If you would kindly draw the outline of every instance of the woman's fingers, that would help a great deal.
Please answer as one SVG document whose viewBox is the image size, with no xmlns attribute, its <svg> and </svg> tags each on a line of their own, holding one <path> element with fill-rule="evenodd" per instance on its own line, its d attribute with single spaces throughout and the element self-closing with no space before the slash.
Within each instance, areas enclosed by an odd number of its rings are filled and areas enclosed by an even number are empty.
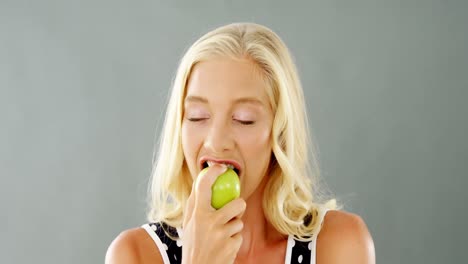
<svg viewBox="0 0 468 264">
<path fill-rule="evenodd" d="M 242 234 L 240 233 L 238 233 L 234 235 L 229 239 L 231 239 L 233 243 L 233 247 L 232 249 L 235 253 L 236 255 L 239 250 L 241 245 L 242 245 L 243 239 Z"/>
<path fill-rule="evenodd" d="M 214 164 L 206 171 L 198 175 L 192 187 L 192 191 L 189 197 L 184 213 L 183 234 L 182 238 L 184 247 L 182 251 L 183 262 L 190 263 L 215 263 L 233 263 L 236 255 L 242 243 L 242 239 L 241 232 L 243 228 L 243 223 L 241 219 L 246 207 L 246 202 L 242 199 L 235 199 L 218 210 L 215 210 L 211 205 L 212 185 L 216 181 L 217 177 L 226 171 L 227 167 L 222 164 Z"/>
<path fill-rule="evenodd" d="M 225 226 L 225 230 L 226 234 L 228 237 L 232 237 L 241 232 L 244 226 L 243 222 L 239 219 L 234 219 L 226 224 Z"/>
<path fill-rule="evenodd" d="M 218 210 L 220 219 L 219 220 L 220 224 L 224 224 L 227 223 L 234 218 L 241 219 L 242 216 L 246 209 L 246 202 L 241 198 L 237 198 L 227 204 Z"/>
</svg>

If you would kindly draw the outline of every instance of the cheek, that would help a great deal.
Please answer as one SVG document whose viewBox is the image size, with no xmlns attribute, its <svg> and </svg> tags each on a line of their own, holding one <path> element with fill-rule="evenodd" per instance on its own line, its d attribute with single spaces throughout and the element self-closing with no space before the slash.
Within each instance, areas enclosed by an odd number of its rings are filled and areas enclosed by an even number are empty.
<svg viewBox="0 0 468 264">
<path fill-rule="evenodd" d="M 246 177 L 241 179 L 243 188 L 242 195 L 246 197 L 250 196 L 260 184 L 261 180 L 265 177 L 271 156 L 271 152 L 270 129 L 266 128 L 244 135 L 242 142 L 242 146 L 240 146 L 242 154 L 246 167 Z"/>
<path fill-rule="evenodd" d="M 242 140 L 244 148 L 244 155 L 250 159 L 254 159 L 263 158 L 264 155 L 270 155 L 271 150 L 270 143 L 270 129 L 264 128 L 257 131 L 248 133 L 242 136 L 243 140 Z"/>
</svg>

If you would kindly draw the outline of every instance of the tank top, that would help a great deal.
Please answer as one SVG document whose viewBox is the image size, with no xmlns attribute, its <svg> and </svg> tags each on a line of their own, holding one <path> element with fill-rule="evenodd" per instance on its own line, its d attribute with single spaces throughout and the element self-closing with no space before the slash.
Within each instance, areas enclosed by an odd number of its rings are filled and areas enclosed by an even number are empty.
<svg viewBox="0 0 468 264">
<path fill-rule="evenodd" d="M 169 226 L 164 223 L 147 223 L 142 226 L 153 240 L 162 257 L 164 264 L 177 264 L 181 263 L 182 255 L 182 243 L 180 239 L 174 240 L 165 233 L 164 230 L 168 231 L 172 237 L 180 237 L 178 236 L 184 232 L 179 228 L 174 228 Z M 313 234 L 310 241 L 305 242 L 297 240 L 291 235 L 288 236 L 285 260 L 284 261 L 285 264 L 307 263 L 316 264 L 316 247 L 318 232 Z M 322 208 L 318 211 L 318 220 L 321 226 L 327 210 L 328 209 Z"/>
</svg>

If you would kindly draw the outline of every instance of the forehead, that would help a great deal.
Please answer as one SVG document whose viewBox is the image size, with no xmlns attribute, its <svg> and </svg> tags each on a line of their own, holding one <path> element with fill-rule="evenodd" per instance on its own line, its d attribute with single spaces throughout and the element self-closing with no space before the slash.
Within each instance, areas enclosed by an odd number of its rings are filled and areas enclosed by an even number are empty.
<svg viewBox="0 0 468 264">
<path fill-rule="evenodd" d="M 194 67 L 187 85 L 186 96 L 201 96 L 208 99 L 215 98 L 219 100 L 230 98 L 232 99 L 244 97 L 251 97 L 259 100 L 268 105 L 268 97 L 266 89 L 268 89 L 266 83 L 262 78 L 259 68 L 253 62 L 246 59 L 240 59 L 236 60 L 228 58 L 217 58 L 197 63 Z"/>
</svg>

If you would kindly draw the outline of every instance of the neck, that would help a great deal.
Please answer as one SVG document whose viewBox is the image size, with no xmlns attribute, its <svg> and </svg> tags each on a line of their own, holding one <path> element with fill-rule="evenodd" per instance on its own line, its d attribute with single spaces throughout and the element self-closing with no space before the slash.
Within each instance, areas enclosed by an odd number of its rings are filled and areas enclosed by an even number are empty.
<svg viewBox="0 0 468 264">
<path fill-rule="evenodd" d="M 264 191 L 267 181 L 267 176 L 265 178 L 254 193 L 246 200 L 247 205 L 246 210 L 242 218 L 244 225 L 242 232 L 243 241 L 237 255 L 237 259 L 250 259 L 251 257 L 256 255 L 256 252 L 262 251 L 267 248 L 275 245 L 285 240 L 285 236 L 279 233 L 267 220 L 264 213 L 262 204 Z"/>
</svg>

